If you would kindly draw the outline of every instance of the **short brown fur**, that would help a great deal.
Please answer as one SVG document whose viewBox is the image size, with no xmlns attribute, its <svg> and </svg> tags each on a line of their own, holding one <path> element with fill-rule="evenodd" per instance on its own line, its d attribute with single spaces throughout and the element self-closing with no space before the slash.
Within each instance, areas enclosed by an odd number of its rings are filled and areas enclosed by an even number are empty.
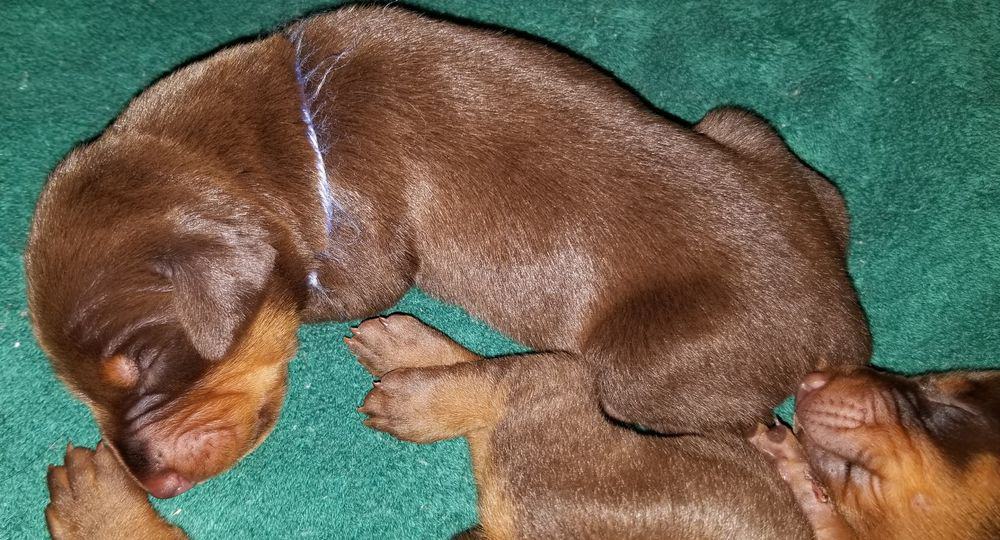
<svg viewBox="0 0 1000 540">
<path fill-rule="evenodd" d="M 379 364 L 393 367 L 369 393 L 360 411 L 368 415 L 367 424 L 402 439 L 426 443 L 464 435 L 469 444 L 479 495 L 480 527 L 474 531 L 484 538 L 715 538 L 731 535 L 738 538 L 803 538 L 809 535 L 787 492 L 742 437 L 724 432 L 688 437 L 663 437 L 639 434 L 627 427 L 617 426 L 603 416 L 591 390 L 593 374 L 572 357 L 562 354 L 540 354 L 492 359 L 474 358 L 440 333 L 405 315 L 394 315 L 380 322 L 366 321 L 348 343 L 363 365 Z M 427 358 L 436 351 L 446 351 L 438 366 L 427 366 Z M 480 411 L 475 416 L 454 411 Z M 408 363 L 419 358 L 419 367 Z"/>
<path fill-rule="evenodd" d="M 280 367 L 266 368 L 270 398 L 238 371 L 257 365 L 234 353 L 263 308 L 289 297 L 288 313 L 306 321 L 363 319 L 389 307 L 413 285 L 456 304 L 536 350 L 563 351 L 546 358 L 576 374 L 578 405 L 595 406 L 624 424 L 640 424 L 662 433 L 727 437 L 767 417 L 770 410 L 821 357 L 849 365 L 865 362 L 870 346 L 866 326 L 844 266 L 847 214 L 835 189 L 796 158 L 766 123 L 746 112 L 728 108 L 712 111 L 692 129 L 664 118 L 605 74 L 578 59 L 526 39 L 430 19 L 401 9 L 353 7 L 306 19 L 273 36 L 220 51 L 163 79 L 141 94 L 98 139 L 73 151 L 54 171 L 38 203 L 26 257 L 29 302 L 36 333 L 61 378 L 91 407 L 103 433 L 139 480 L 154 494 L 168 497 L 234 464 L 271 425 L 284 387 Z M 181 415 L 208 415 L 228 427 L 204 439 L 172 429 L 167 440 L 149 440 L 147 420 L 182 427 Z M 139 382 L 128 388 L 108 384 L 96 365 L 123 354 L 139 365 Z M 224 408 L 204 399 L 220 372 L 246 384 Z M 293 332 L 280 323 L 259 340 L 281 358 L 296 346 Z M 595 441 L 616 439 L 603 428 L 596 428 Z M 733 442 L 725 452 L 742 455 Z"/>
</svg>

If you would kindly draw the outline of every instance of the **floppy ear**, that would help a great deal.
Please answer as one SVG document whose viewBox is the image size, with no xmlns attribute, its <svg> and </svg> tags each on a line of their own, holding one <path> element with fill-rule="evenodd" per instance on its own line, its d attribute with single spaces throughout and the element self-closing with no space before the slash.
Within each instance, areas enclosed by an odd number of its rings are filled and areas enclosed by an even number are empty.
<svg viewBox="0 0 1000 540">
<path fill-rule="evenodd" d="M 266 286 L 271 278 L 277 251 L 267 242 L 266 235 L 262 228 L 251 223 L 235 223 L 231 221 L 209 220 L 200 217 L 187 221 L 192 233 L 180 237 L 157 262 L 157 269 L 169 278 L 173 286 L 173 308 L 177 319 L 194 347 L 205 359 L 220 360 L 230 348 L 250 315 L 259 307 Z"/>
</svg>

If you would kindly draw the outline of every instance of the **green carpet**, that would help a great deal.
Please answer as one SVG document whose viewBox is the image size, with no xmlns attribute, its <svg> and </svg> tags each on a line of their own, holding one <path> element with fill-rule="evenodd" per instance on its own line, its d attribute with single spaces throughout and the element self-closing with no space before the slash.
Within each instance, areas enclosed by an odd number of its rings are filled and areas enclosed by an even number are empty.
<svg viewBox="0 0 1000 540">
<path fill-rule="evenodd" d="M 691 122 L 721 103 L 751 107 L 773 123 L 802 158 L 836 182 L 846 194 L 854 220 L 850 267 L 873 328 L 877 363 L 905 371 L 998 365 L 1000 358 L 1000 144 L 1000 12 L 994 2 L 857 2 L 744 0 L 725 7 L 704 1 L 419 1 L 426 8 L 520 30 L 560 43 L 610 70 L 659 107 Z M 176 3 L 157 1 L 4 0 L 0 7 L 0 287 L 0 537 L 29 538 L 44 536 L 45 466 L 59 461 L 67 440 L 92 446 L 98 438 L 86 412 L 55 380 L 31 336 L 26 311 L 21 257 L 33 204 L 48 170 L 75 144 L 97 134 L 133 94 L 176 65 L 228 41 L 253 34 L 324 5 L 306 0 L 262 3 L 228 0 Z M 363 428 L 355 408 L 371 383 L 340 342 L 347 325 L 322 325 L 302 330 L 302 349 L 292 367 L 289 403 L 274 435 L 235 470 L 158 507 L 197 538 L 351 537 L 440 538 L 474 523 L 474 493 L 464 444 L 455 441 L 427 447 L 403 444 Z M 456 310 L 414 293 L 400 305 L 485 353 L 500 353 L 517 347 Z"/>
</svg>

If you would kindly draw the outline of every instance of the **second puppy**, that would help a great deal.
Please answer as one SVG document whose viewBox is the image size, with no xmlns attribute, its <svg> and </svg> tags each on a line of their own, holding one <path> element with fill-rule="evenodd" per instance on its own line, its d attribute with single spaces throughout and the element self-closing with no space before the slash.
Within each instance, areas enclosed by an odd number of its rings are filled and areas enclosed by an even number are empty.
<svg viewBox="0 0 1000 540">
<path fill-rule="evenodd" d="M 943 373 L 907 378 L 867 369 L 818 371 L 806 377 L 797 396 L 796 437 L 781 425 L 766 431 L 761 425 L 750 440 L 774 460 L 781 475 L 788 482 L 820 540 L 878 539 L 989 540 L 1000 538 L 1000 371 Z"/>
</svg>

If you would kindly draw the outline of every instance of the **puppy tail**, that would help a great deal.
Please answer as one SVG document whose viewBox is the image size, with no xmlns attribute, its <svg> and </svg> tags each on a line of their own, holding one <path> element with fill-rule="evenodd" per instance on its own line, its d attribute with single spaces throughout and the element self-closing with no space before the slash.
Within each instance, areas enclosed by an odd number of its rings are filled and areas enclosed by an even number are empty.
<svg viewBox="0 0 1000 540">
<path fill-rule="evenodd" d="M 748 159 L 764 163 L 770 167 L 777 167 L 804 178 L 819 203 L 826 221 L 834 235 L 841 253 L 846 253 L 849 234 L 849 217 L 844 199 L 837 187 L 803 163 L 794 155 L 777 132 L 764 120 L 750 111 L 729 106 L 712 109 L 694 126 L 694 130 L 712 139 Z"/>
<path fill-rule="evenodd" d="M 750 111 L 734 107 L 725 106 L 710 110 L 692 129 L 747 157 L 756 160 L 779 157 L 784 159 L 790 152 L 784 142 L 773 128 L 764 120 Z"/>
</svg>

